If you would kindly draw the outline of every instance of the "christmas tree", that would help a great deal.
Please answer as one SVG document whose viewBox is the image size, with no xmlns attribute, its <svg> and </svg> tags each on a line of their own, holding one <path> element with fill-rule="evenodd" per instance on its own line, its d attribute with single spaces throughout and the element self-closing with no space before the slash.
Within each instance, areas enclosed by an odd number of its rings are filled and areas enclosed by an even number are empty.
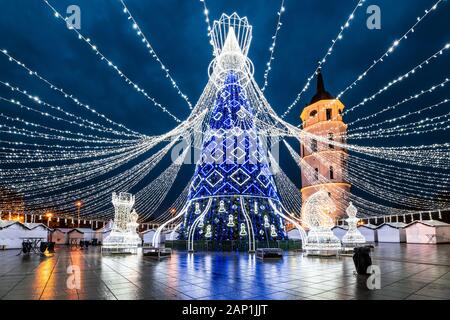
<svg viewBox="0 0 450 320">
<path fill-rule="evenodd" d="M 193 240 L 212 240 L 219 243 L 223 241 L 236 240 L 247 242 L 252 238 L 258 240 L 280 240 L 286 238 L 284 222 L 275 212 L 274 208 L 279 204 L 280 199 L 269 166 L 267 151 L 263 146 L 258 130 L 254 123 L 255 119 L 253 110 L 247 97 L 238 74 L 231 70 L 227 73 L 222 90 L 218 90 L 214 108 L 210 115 L 201 153 L 190 188 L 188 199 L 188 207 L 180 232 L 180 239 L 187 239 L 190 233 Z M 274 205 L 270 205 L 269 199 Z"/>
</svg>

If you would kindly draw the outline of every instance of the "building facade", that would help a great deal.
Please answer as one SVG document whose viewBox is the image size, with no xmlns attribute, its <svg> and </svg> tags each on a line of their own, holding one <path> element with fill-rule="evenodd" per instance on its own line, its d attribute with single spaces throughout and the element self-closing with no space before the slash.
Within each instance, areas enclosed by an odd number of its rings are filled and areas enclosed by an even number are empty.
<svg viewBox="0 0 450 320">
<path fill-rule="evenodd" d="M 342 114 L 344 106 L 341 102 L 325 90 L 323 78 L 320 69 L 317 75 L 317 89 L 316 93 L 309 104 L 303 110 L 301 114 L 302 126 L 304 133 L 301 140 L 301 156 L 302 160 L 301 169 L 302 186 L 301 191 L 303 204 L 313 194 L 320 190 L 325 190 L 335 203 L 336 207 L 336 211 L 330 214 L 334 217 L 343 217 L 348 204 L 348 197 L 351 185 L 346 180 L 346 176 L 348 153 L 344 146 L 338 145 L 345 142 L 347 126 L 343 121 Z"/>
</svg>

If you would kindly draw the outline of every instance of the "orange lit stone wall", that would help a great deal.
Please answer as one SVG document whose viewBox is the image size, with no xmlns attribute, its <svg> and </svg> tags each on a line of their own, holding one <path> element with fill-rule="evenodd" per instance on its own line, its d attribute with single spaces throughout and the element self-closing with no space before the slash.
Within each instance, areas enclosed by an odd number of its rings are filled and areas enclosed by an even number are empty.
<svg viewBox="0 0 450 320">
<path fill-rule="evenodd" d="M 313 141 L 317 140 L 306 137 L 302 137 L 300 154 L 304 162 L 302 165 L 302 200 L 303 204 L 314 192 L 323 189 L 328 192 L 333 201 L 336 203 L 337 210 L 331 214 L 334 217 L 340 217 L 344 216 L 346 207 L 348 206 L 348 193 L 350 190 L 350 185 L 344 180 L 348 154 L 346 149 L 328 143 L 329 138 L 336 142 L 345 142 L 343 136 L 346 132 L 347 126 L 342 119 L 342 114 L 344 106 L 338 99 L 332 100 L 320 100 L 304 108 L 301 118 L 304 131 L 323 137 L 328 141 Z M 315 169 L 317 169 L 322 181 L 315 179 Z M 307 176 L 313 177 L 313 181 L 308 181 L 306 172 L 309 172 Z M 327 181 L 324 183 L 323 178 Z"/>
</svg>

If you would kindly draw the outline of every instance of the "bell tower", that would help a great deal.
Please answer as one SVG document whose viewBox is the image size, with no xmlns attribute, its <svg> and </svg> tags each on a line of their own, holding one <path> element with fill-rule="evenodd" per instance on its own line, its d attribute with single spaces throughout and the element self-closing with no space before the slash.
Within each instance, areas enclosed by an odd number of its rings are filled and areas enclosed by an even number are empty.
<svg viewBox="0 0 450 320">
<path fill-rule="evenodd" d="M 347 130 L 347 126 L 343 121 L 342 114 L 344 106 L 339 100 L 334 98 L 325 88 L 322 74 L 319 68 L 317 75 L 317 87 L 316 92 L 309 104 L 303 110 L 301 114 L 302 127 L 305 134 L 302 138 L 301 143 L 301 155 L 302 161 L 301 170 L 302 186 L 301 191 L 303 204 L 311 195 L 320 190 L 326 191 L 335 204 L 336 210 L 330 214 L 333 217 L 342 217 L 348 205 L 348 195 L 351 185 L 345 181 L 348 154 L 346 149 L 337 146 L 333 144 L 334 142 L 345 143 L 345 139 Z M 306 134 L 310 133 L 320 138 L 311 137 Z"/>
</svg>

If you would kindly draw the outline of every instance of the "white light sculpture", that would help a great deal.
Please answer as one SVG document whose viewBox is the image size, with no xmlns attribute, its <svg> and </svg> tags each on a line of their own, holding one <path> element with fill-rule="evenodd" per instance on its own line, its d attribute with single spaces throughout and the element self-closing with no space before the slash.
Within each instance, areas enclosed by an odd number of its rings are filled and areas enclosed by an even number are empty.
<svg viewBox="0 0 450 320">
<path fill-rule="evenodd" d="M 320 190 L 312 195 L 305 203 L 302 213 L 302 220 L 309 230 L 306 242 L 304 248 L 307 254 L 322 255 L 336 255 L 341 249 L 341 242 L 333 233 L 331 229 L 334 225 L 333 219 L 328 214 L 337 208 L 327 192 Z"/>
<path fill-rule="evenodd" d="M 138 248 L 141 243 L 141 240 L 136 230 L 138 225 L 137 221 L 138 215 L 135 210 L 131 211 L 132 208 L 135 202 L 135 197 L 131 194 L 122 192 L 118 194 L 114 192 L 112 195 L 112 200 L 115 210 L 115 216 L 111 233 L 104 240 L 102 248 L 102 252 L 119 253 L 136 253 Z"/>
<path fill-rule="evenodd" d="M 343 236 L 342 241 L 344 245 L 354 246 L 356 245 L 365 243 L 366 241 L 365 237 L 363 236 L 357 228 L 358 218 L 356 218 L 357 210 L 355 206 L 354 206 L 351 201 L 350 203 L 346 210 L 348 217 L 346 220 L 348 225 L 348 229 L 347 233 Z"/>
</svg>

